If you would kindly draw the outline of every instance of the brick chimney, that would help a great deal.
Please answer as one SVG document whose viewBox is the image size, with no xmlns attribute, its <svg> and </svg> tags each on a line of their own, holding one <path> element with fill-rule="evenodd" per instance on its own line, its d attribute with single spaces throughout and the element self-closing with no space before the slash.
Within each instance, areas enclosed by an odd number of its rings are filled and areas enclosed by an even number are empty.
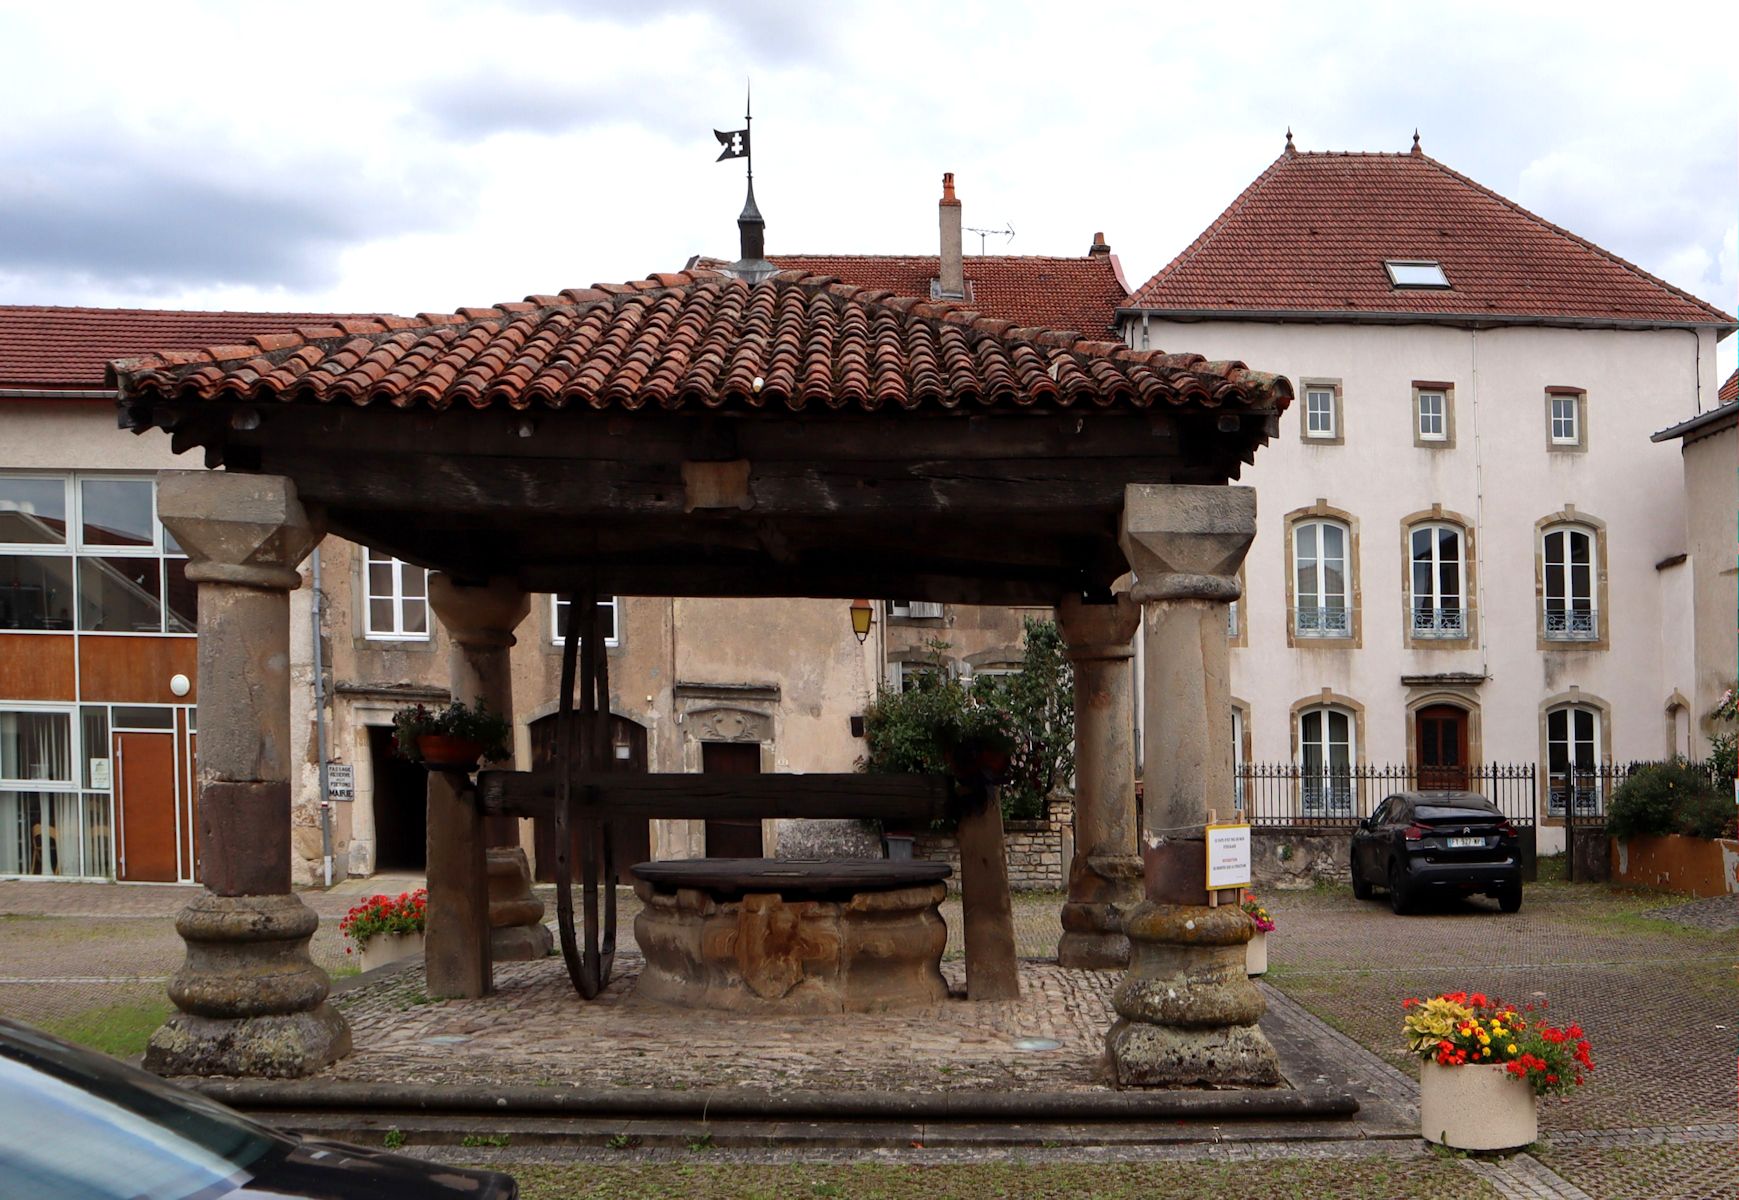
<svg viewBox="0 0 1739 1200">
<path fill-rule="evenodd" d="M 1088 252 L 1088 256 L 1108 256 L 1111 252 L 1111 248 L 1105 240 L 1104 232 L 1096 232 L 1093 236 L 1093 241 Z"/>
<path fill-rule="evenodd" d="M 940 299 L 965 299 L 965 284 L 963 270 L 962 227 L 961 205 L 955 194 L 953 172 L 948 172 L 943 175 L 943 194 L 939 204 L 940 248 L 938 285 Z"/>
</svg>

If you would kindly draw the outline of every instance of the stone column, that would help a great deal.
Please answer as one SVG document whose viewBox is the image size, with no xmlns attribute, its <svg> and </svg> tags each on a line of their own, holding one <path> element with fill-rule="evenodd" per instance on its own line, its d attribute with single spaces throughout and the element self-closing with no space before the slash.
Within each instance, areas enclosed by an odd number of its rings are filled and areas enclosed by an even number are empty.
<svg viewBox="0 0 1739 1200">
<path fill-rule="evenodd" d="M 150 1037 L 145 1066 L 161 1074 L 298 1076 L 310 1074 L 351 1050 L 350 1031 L 340 1015 L 325 1003 L 330 979 L 308 956 L 308 943 L 319 919 L 291 890 L 291 777 L 289 592 L 300 584 L 296 568 L 322 535 L 304 511 L 289 479 L 191 470 L 162 473 L 158 481 L 158 515 L 189 554 L 188 578 L 198 583 L 198 818 L 205 892 L 184 910 L 175 924 L 186 945 L 186 959 L 167 989 L 178 1010 Z"/>
<path fill-rule="evenodd" d="M 449 685 L 452 698 L 474 704 L 483 703 L 512 723 L 511 649 L 516 641 L 513 632 L 529 613 L 530 597 L 510 580 L 496 579 L 483 586 L 465 586 L 438 572 L 430 577 L 429 596 L 432 609 L 450 637 Z M 553 948 L 553 937 L 543 923 L 544 904 L 532 894 L 529 864 L 519 838 L 517 819 L 495 816 L 482 821 L 481 835 L 486 845 L 485 863 L 490 959 L 494 961 L 524 961 L 546 956 Z"/>
<path fill-rule="evenodd" d="M 1127 966 L 1130 949 L 1122 928 L 1124 915 L 1142 899 L 1142 871 L 1136 827 L 1132 641 L 1141 621 L 1141 608 L 1129 595 L 1118 595 L 1112 603 L 1088 604 L 1073 596 L 1057 606 L 1057 618 L 1074 674 L 1075 704 L 1076 786 L 1074 808 L 1075 852 L 1069 871 L 1057 959 L 1064 967 L 1101 969 Z"/>
<path fill-rule="evenodd" d="M 1257 1024 L 1266 1004 L 1244 970 L 1244 948 L 1253 928 L 1237 905 L 1207 906 L 1204 827 L 1211 809 L 1228 818 L 1234 807 L 1226 606 L 1239 595 L 1236 572 L 1255 534 L 1255 492 L 1245 487 L 1131 485 L 1126 490 L 1121 542 L 1137 579 L 1131 593 L 1143 608 L 1145 792 L 1142 840 L 1146 900 L 1125 918 L 1131 949 L 1130 971 L 1113 994 L 1118 1019 L 1108 1034 L 1108 1047 L 1120 1086 L 1261 1086 L 1280 1082 L 1278 1058 Z"/>
</svg>

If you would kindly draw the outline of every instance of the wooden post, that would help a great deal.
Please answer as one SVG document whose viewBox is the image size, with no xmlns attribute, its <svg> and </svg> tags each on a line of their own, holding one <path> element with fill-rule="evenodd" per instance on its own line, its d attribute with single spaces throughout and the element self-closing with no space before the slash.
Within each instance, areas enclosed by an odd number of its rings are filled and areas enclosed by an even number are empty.
<svg viewBox="0 0 1739 1200">
<path fill-rule="evenodd" d="M 432 768 L 428 775 L 427 804 L 427 869 L 428 891 L 425 944 L 426 991 L 431 998 L 478 998 L 493 991 L 489 933 L 485 826 L 465 771 Z"/>
<path fill-rule="evenodd" d="M 1002 819 L 994 788 L 982 788 L 958 819 L 957 836 L 960 851 L 967 994 L 971 1001 L 1018 999 L 1020 992 Z"/>
</svg>

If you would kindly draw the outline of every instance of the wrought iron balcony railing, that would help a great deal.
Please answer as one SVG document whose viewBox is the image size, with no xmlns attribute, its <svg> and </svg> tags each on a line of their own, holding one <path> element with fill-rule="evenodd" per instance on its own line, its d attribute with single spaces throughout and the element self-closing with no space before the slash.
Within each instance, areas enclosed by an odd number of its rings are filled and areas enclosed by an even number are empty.
<svg viewBox="0 0 1739 1200">
<path fill-rule="evenodd" d="M 1466 610 L 1458 607 L 1442 607 L 1415 603 L 1412 614 L 1412 628 L 1414 637 L 1448 639 L 1463 638 L 1467 636 L 1466 619 Z"/>
<path fill-rule="evenodd" d="M 1545 610 L 1545 638 L 1552 640 L 1592 640 L 1598 637 L 1598 615 L 1592 608 L 1568 608 L 1548 604 Z"/>
<path fill-rule="evenodd" d="M 1336 637 L 1348 636 L 1350 630 L 1350 609 L 1343 606 L 1315 606 L 1299 605 L 1296 610 L 1296 632 L 1303 636 Z"/>
</svg>

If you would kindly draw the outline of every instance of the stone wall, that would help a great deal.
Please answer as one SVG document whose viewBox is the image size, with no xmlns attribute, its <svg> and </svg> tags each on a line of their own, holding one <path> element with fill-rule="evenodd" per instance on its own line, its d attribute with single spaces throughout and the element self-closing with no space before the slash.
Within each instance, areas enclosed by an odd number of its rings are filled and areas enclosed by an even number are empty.
<svg viewBox="0 0 1739 1200">
<path fill-rule="evenodd" d="M 1069 863 L 1073 853 L 1073 807 L 1071 799 L 1052 800 L 1044 820 L 1006 821 L 1004 826 L 1005 846 L 1010 886 L 1014 891 L 1044 891 L 1057 892 L 1065 890 Z M 957 843 L 953 833 L 924 832 L 916 837 L 913 854 L 916 859 L 949 862 L 954 872 L 948 881 L 950 891 L 960 891 L 960 857 Z"/>
<path fill-rule="evenodd" d="M 1257 826 L 1252 831 L 1252 869 L 1254 886 L 1284 890 L 1310 888 L 1318 879 L 1344 883 L 1350 882 L 1350 830 L 1300 830 Z"/>
</svg>

